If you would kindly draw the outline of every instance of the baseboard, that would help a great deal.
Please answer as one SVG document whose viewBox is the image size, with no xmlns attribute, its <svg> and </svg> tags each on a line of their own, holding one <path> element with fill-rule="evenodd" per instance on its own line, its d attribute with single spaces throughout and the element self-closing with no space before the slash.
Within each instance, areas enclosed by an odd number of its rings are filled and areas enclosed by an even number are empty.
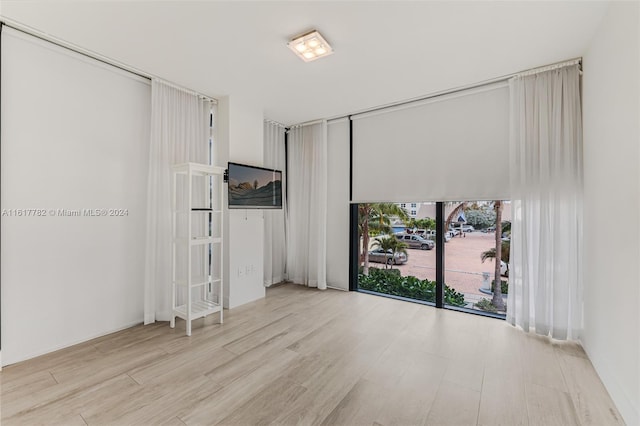
<svg viewBox="0 0 640 426">
<path fill-rule="evenodd" d="M 171 314 L 172 314 L 171 310 L 167 310 L 165 311 L 161 311 L 156 313 L 154 322 L 159 321 L 164 321 L 162 322 L 170 321 L 171 319 Z"/>
<path fill-rule="evenodd" d="M 228 306 L 228 309 L 231 309 L 259 300 L 266 298 L 265 297 L 264 293 L 263 295 L 245 300 L 241 301 L 240 303 L 234 302 L 234 304 Z"/>
<path fill-rule="evenodd" d="M 327 284 L 327 288 L 330 289 L 342 291 L 348 292 L 349 290 L 347 289 L 336 287 L 328 285 Z"/>
<path fill-rule="evenodd" d="M 144 325 L 148 325 L 153 323 L 157 320 L 155 316 L 156 315 L 145 315 L 144 321 L 143 323 Z"/>
<path fill-rule="evenodd" d="M 637 406 L 638 402 L 634 402 L 631 397 L 627 394 L 623 388 L 607 366 L 606 360 L 601 360 L 593 356 L 584 344 L 580 342 L 595 370 L 624 420 L 625 424 L 630 425 L 640 425 L 640 407 Z"/>
<path fill-rule="evenodd" d="M 27 355 L 23 358 L 19 360 L 13 362 L 9 364 L 0 364 L 0 366 L 6 366 L 29 360 L 44 355 L 63 349 L 83 343 L 101 337 L 124 330 L 138 325 L 143 324 L 143 320 L 137 320 L 134 322 L 132 322 L 112 330 L 98 333 L 79 340 L 53 347 L 44 351 L 40 352 L 32 353 Z"/>
<path fill-rule="evenodd" d="M 264 280 L 264 285 L 265 287 L 269 287 L 275 285 L 276 285 L 284 281 L 284 278 L 280 277 L 275 277 L 271 280 Z"/>
</svg>

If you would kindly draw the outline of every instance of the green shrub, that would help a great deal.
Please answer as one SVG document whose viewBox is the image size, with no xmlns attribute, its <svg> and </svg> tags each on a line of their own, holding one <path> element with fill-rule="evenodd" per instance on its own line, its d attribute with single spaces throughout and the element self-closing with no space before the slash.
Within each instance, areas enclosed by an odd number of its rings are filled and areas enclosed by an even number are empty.
<svg viewBox="0 0 640 426">
<path fill-rule="evenodd" d="M 376 292 L 435 303 L 435 289 L 436 285 L 435 281 L 426 280 L 421 280 L 412 276 L 403 277 L 399 274 L 399 270 L 388 270 L 371 268 L 368 275 L 359 274 L 359 279 L 358 284 L 359 288 Z M 445 304 L 456 306 L 465 306 L 464 295 L 449 287 L 445 283 L 444 290 L 444 300 Z"/>
<path fill-rule="evenodd" d="M 507 281 L 503 280 L 501 280 L 501 293 L 504 295 L 508 294 L 508 285 Z M 491 286 L 492 293 L 495 289 L 495 280 L 492 280 L 492 288 Z"/>
<path fill-rule="evenodd" d="M 475 302 L 475 307 L 481 310 L 489 312 L 497 312 L 497 310 L 490 300 L 485 298 L 484 298 L 476 303 Z"/>
<path fill-rule="evenodd" d="M 375 273 L 379 273 L 386 274 L 384 273 L 399 275 L 402 273 L 399 269 L 391 269 L 393 268 L 386 269 L 382 269 L 377 267 L 373 267 L 369 267 L 370 275 L 375 269 Z M 363 273 L 362 267 L 359 271 L 359 275 Z"/>
</svg>

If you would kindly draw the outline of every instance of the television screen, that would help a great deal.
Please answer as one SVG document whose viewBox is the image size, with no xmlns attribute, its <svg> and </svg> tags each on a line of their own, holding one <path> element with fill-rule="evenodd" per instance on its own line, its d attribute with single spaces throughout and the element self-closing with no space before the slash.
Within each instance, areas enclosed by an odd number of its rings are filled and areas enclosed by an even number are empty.
<svg viewBox="0 0 640 426">
<path fill-rule="evenodd" d="M 233 208 L 244 209 L 248 208 L 265 209 L 282 209 L 282 172 L 277 170 L 270 169 L 229 162 L 228 165 L 228 202 L 229 208 Z"/>
</svg>

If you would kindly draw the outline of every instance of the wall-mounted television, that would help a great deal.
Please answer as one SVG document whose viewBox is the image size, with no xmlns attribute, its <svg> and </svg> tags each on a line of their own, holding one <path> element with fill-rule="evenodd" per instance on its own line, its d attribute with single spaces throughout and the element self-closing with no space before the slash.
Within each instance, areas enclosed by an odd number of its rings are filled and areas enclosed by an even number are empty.
<svg viewBox="0 0 640 426">
<path fill-rule="evenodd" d="M 230 162 L 228 164 L 228 205 L 230 209 L 282 209 L 282 171 Z"/>
</svg>

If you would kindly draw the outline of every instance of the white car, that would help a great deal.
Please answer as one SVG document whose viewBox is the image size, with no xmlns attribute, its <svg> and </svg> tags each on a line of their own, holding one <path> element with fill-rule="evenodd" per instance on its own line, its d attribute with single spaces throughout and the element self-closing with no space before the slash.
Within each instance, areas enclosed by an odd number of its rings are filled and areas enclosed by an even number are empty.
<svg viewBox="0 0 640 426">
<path fill-rule="evenodd" d="M 427 230 L 424 235 L 426 236 L 424 237 L 431 239 L 431 240 L 435 240 L 436 236 L 436 231 L 434 230 Z M 448 242 L 454 236 L 448 231 L 446 232 L 445 233 L 445 242 Z"/>
<path fill-rule="evenodd" d="M 461 230 L 466 233 L 467 232 L 472 232 L 476 229 L 471 225 L 462 225 L 461 227 L 459 226 L 451 226 L 449 230 L 455 233 L 455 235 L 459 235 Z"/>
<path fill-rule="evenodd" d="M 504 276 L 508 277 L 509 273 L 508 275 L 509 271 L 508 264 L 503 261 L 501 261 L 500 272 L 502 276 Z"/>
</svg>

